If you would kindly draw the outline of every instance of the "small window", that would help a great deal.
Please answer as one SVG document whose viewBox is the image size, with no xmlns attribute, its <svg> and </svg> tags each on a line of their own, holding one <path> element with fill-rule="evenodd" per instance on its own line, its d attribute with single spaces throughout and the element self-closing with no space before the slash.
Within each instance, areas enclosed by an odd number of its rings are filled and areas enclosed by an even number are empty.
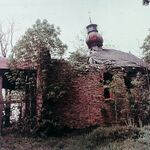
<svg viewBox="0 0 150 150">
<path fill-rule="evenodd" d="M 105 99 L 110 98 L 110 89 L 109 88 L 105 88 L 104 91 L 104 97 Z"/>
<path fill-rule="evenodd" d="M 107 72 L 106 71 L 103 75 L 104 81 L 104 85 L 107 84 L 112 81 L 112 79 L 113 75 L 111 73 Z"/>
</svg>

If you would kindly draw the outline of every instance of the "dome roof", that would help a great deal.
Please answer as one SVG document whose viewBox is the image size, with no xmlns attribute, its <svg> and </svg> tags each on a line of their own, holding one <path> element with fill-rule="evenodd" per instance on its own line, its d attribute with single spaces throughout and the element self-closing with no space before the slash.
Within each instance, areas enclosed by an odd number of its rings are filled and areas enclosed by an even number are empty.
<svg viewBox="0 0 150 150">
<path fill-rule="evenodd" d="M 103 39 L 101 35 L 97 32 L 90 32 L 86 39 L 86 42 L 89 47 L 89 45 L 92 46 L 96 45 L 100 47 L 103 45 Z"/>
<path fill-rule="evenodd" d="M 86 39 L 86 43 L 87 43 L 89 49 L 91 49 L 96 46 L 98 47 L 102 47 L 103 45 L 103 40 L 102 36 L 98 33 L 97 26 L 96 24 L 91 24 L 86 27 L 87 28 L 87 32 L 88 34 Z"/>
</svg>

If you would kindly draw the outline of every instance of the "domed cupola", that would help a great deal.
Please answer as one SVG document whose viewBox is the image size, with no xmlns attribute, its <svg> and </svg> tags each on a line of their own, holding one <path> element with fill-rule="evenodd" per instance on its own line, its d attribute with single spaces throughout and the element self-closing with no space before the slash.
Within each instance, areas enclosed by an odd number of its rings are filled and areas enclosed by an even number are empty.
<svg viewBox="0 0 150 150">
<path fill-rule="evenodd" d="M 102 36 L 98 33 L 97 26 L 96 24 L 92 24 L 92 23 L 86 27 L 87 29 L 87 33 L 88 33 L 86 41 L 86 45 L 87 44 L 89 49 L 92 49 L 94 47 L 102 47 L 103 45 L 103 40 Z"/>
</svg>

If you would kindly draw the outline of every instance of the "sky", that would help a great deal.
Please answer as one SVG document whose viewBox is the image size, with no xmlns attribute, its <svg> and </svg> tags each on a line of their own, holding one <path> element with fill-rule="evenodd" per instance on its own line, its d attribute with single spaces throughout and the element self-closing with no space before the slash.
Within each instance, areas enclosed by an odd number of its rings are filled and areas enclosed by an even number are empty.
<svg viewBox="0 0 150 150">
<path fill-rule="evenodd" d="M 15 22 L 14 35 L 14 43 L 23 35 L 26 30 L 34 24 L 37 19 L 47 19 L 49 23 L 61 27 L 61 40 L 68 45 L 68 51 L 70 52 L 75 50 L 74 43 L 76 40 L 77 35 L 82 38 L 82 32 L 86 32 L 86 27 L 89 23 L 89 15 L 91 18 L 93 23 L 97 23 L 99 31 L 102 35 L 104 39 L 104 47 L 111 48 L 124 51 L 129 53 L 129 51 L 137 56 L 141 57 L 143 51 L 139 48 L 142 44 L 144 39 L 148 33 L 148 29 L 150 28 L 150 6 L 142 6 L 142 0 L 0 0 L 0 22 L 1 26 L 5 29 L 9 26 L 10 22 Z"/>
</svg>

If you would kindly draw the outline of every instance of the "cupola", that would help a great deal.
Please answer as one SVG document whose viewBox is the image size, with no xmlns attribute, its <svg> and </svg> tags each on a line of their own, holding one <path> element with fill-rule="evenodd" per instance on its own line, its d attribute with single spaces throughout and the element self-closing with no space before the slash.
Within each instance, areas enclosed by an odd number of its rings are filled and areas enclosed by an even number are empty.
<svg viewBox="0 0 150 150">
<path fill-rule="evenodd" d="M 92 49 L 94 47 L 102 47 L 103 45 L 103 40 L 102 36 L 98 33 L 97 26 L 97 24 L 91 24 L 93 23 L 90 24 L 86 27 L 88 35 L 87 34 L 86 43 L 87 44 L 89 49 Z"/>
</svg>

